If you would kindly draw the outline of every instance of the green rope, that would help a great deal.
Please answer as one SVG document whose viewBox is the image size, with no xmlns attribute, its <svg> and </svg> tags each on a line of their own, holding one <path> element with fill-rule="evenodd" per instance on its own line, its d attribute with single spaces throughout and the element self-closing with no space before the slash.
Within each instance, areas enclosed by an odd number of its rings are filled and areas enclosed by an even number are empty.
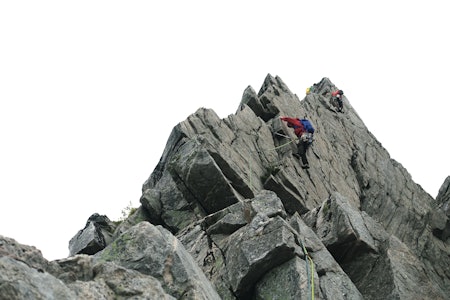
<svg viewBox="0 0 450 300">
<path fill-rule="evenodd" d="M 300 240 L 301 245 L 303 249 L 305 255 L 305 259 L 307 276 L 308 286 L 308 290 L 310 290 L 311 300 L 314 300 L 315 297 L 314 292 L 314 264 L 312 259 L 305 247 L 303 242 Z M 279 146 L 269 149 L 264 150 L 267 151 L 272 151 L 286 146 L 290 144 L 291 143 L 295 142 L 293 138 L 290 141 Z M 250 177 L 250 190 L 252 187 L 252 177 L 254 176 L 249 175 Z M 249 172 L 251 172 L 251 161 L 249 158 Z M 257 150 L 255 150 L 251 152 L 257 152 Z M 309 260 L 309 265 L 308 263 Z"/>
<path fill-rule="evenodd" d="M 314 300 L 314 265 L 313 261 L 311 257 L 307 251 L 305 245 L 304 247 L 304 243 L 300 240 L 301 245 L 303 249 L 303 251 L 305 255 L 305 259 L 308 282 L 308 290 L 310 290 L 311 298 L 311 300 Z M 308 259 L 309 261 L 309 266 L 308 263 Z"/>
<path fill-rule="evenodd" d="M 291 143 L 295 142 L 296 141 L 292 140 L 286 143 L 276 147 L 272 149 L 268 149 L 268 151 L 270 151 L 278 149 L 283 147 Z"/>
<path fill-rule="evenodd" d="M 308 288 L 307 290 L 309 291 L 311 286 L 310 275 L 310 273 L 308 261 L 306 257 L 306 254 L 305 256 L 305 263 L 306 267 L 307 279 L 307 284 Z"/>
<path fill-rule="evenodd" d="M 295 142 L 292 138 L 291 141 L 288 142 L 276 147 L 264 150 L 262 150 L 262 152 L 269 151 L 271 151 L 279 149 L 288 145 L 291 143 Z M 248 160 L 249 166 L 248 164 L 249 170 L 249 175 L 250 179 L 249 184 L 251 190 L 252 188 L 252 181 L 251 170 L 252 170 L 251 159 Z M 260 150 L 252 150 L 254 151 L 249 151 L 252 152 L 260 152 Z"/>
<path fill-rule="evenodd" d="M 311 299 L 314 300 L 314 265 L 313 261 L 309 255 L 308 256 L 309 261 L 310 260 L 311 268 L 312 272 L 311 270 Z"/>
</svg>

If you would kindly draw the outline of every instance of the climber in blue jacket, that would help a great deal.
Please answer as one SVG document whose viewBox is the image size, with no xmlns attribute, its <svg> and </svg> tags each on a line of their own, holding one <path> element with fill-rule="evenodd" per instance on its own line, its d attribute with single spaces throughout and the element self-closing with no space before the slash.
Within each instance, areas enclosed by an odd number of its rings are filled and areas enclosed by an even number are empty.
<svg viewBox="0 0 450 300">
<path fill-rule="evenodd" d="M 287 122 L 287 126 L 293 128 L 295 133 L 299 139 L 297 146 L 298 154 L 293 155 L 301 158 L 301 167 L 305 169 L 309 168 L 309 164 L 306 156 L 306 152 L 313 140 L 314 129 L 310 121 L 306 119 L 302 119 L 286 117 L 281 117 L 280 120 Z"/>
</svg>

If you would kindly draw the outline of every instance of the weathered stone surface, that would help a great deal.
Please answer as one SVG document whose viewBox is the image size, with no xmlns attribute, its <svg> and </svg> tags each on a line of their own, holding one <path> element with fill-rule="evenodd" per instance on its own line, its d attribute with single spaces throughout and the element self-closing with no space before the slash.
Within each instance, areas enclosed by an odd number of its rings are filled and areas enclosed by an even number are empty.
<svg viewBox="0 0 450 300">
<path fill-rule="evenodd" d="M 161 222 L 162 209 L 161 198 L 161 192 L 157 190 L 152 189 L 148 189 L 143 192 L 140 201 L 143 207 L 145 208 L 149 215 L 149 217 L 153 222 L 153 224 L 160 224 Z"/>
<path fill-rule="evenodd" d="M 445 292 L 440 289 L 428 276 L 427 272 L 425 270 L 425 266 L 409 248 L 397 238 L 391 235 L 389 239 L 388 249 L 386 254 L 389 261 L 392 272 L 393 281 L 395 288 L 391 294 L 394 294 L 396 298 L 412 299 L 416 298 L 421 299 L 445 299 Z M 379 294 L 374 296 L 379 297 Z"/>
<path fill-rule="evenodd" d="M 0 236 L 0 299 L 16 300 L 29 299 L 133 299 L 175 299 L 163 289 L 159 280 L 151 276 L 132 270 L 124 268 L 112 262 L 95 263 L 93 256 L 81 254 L 64 259 L 49 262 L 45 260 L 37 249 L 33 247 L 19 244 L 15 240 Z M 198 298 L 186 292 L 183 299 L 209 299 L 207 298 Z"/>
<path fill-rule="evenodd" d="M 136 297 L 138 299 L 163 299 L 167 300 L 176 298 L 166 293 L 157 279 L 151 276 L 147 276 L 139 272 L 123 268 L 111 263 L 107 263 L 96 265 L 94 270 L 97 275 L 95 279 L 103 279 L 109 288 L 113 290 L 115 295 L 126 298 Z M 185 298 L 188 299 L 187 295 Z"/>
<path fill-rule="evenodd" d="M 297 257 L 295 257 L 279 266 L 269 271 L 257 284 L 255 290 L 256 299 L 260 300 L 264 299 L 268 300 L 277 299 L 311 299 L 311 290 L 314 283 L 314 279 L 311 280 L 310 273 L 311 271 L 309 267 L 305 265 L 305 261 Z M 320 296 L 317 289 L 316 289 L 314 294 L 317 299 Z M 315 278 L 317 284 L 318 278 Z"/>
<path fill-rule="evenodd" d="M 75 293 L 71 290 L 59 280 L 53 276 L 47 273 L 29 266 L 25 263 L 7 256 L 2 256 L 0 259 L 0 299 L 76 299 Z"/>
<path fill-rule="evenodd" d="M 440 188 L 437 197 L 436 196 L 436 201 L 441 208 L 445 211 L 447 216 L 449 215 L 450 211 L 450 203 L 449 205 L 450 199 L 450 176 L 448 176 Z"/>
<path fill-rule="evenodd" d="M 128 230 L 102 251 L 93 256 L 96 263 L 107 262 L 113 262 L 127 269 L 135 270 L 143 274 L 152 276 L 158 279 L 166 292 L 176 298 L 193 299 L 220 299 L 214 288 L 206 278 L 204 274 L 180 242 L 168 231 L 160 226 L 155 226 L 147 222 L 141 222 Z"/>
<path fill-rule="evenodd" d="M 229 280 L 235 294 L 239 297 L 246 297 L 250 291 L 248 289 L 254 285 L 263 275 L 274 267 L 294 257 L 298 246 L 295 242 L 295 237 L 285 221 L 278 216 L 271 219 L 262 214 L 257 214 L 253 219 L 248 228 L 245 227 L 237 231 L 230 236 L 226 257 L 226 262 Z"/>
<path fill-rule="evenodd" d="M 58 272 L 53 272 L 53 275 L 57 276 L 60 279 L 67 283 L 72 283 L 78 281 L 89 281 L 94 279 L 93 265 L 93 261 L 92 256 L 84 254 L 79 254 L 68 258 L 57 260 L 57 262 L 60 268 L 59 268 Z"/>
<path fill-rule="evenodd" d="M 175 299 L 164 291 L 160 282 L 155 278 L 130 269 L 126 269 L 114 263 L 108 262 L 94 264 L 93 256 L 85 255 L 77 255 L 66 259 L 57 260 L 57 264 L 61 267 L 61 272 L 58 276 L 74 293 L 78 299 L 119 299 L 124 298 L 151 299 Z"/>
<path fill-rule="evenodd" d="M 431 218 L 430 223 L 434 235 L 439 238 L 445 243 L 449 243 L 450 233 L 450 176 L 446 178 L 446 179 L 440 189 L 438 194 L 436 198 L 436 208 L 430 214 Z"/>
<path fill-rule="evenodd" d="M 178 237 L 195 259 L 209 279 L 214 283 L 222 299 L 234 299 L 237 294 L 245 295 L 247 291 L 237 287 L 242 280 L 251 288 L 256 281 L 258 275 L 253 278 L 247 273 L 239 277 L 238 270 L 245 269 L 249 270 L 260 264 L 264 270 L 268 268 L 263 264 L 277 263 L 277 259 L 266 259 L 271 262 L 264 263 L 264 257 L 268 258 L 276 253 L 292 252 L 296 246 L 288 239 L 284 239 L 288 236 L 281 225 L 277 230 L 273 224 L 281 222 L 279 220 L 275 222 L 273 218 L 278 218 L 286 215 L 280 199 L 273 192 L 261 191 L 255 198 L 246 200 L 228 207 L 199 221 L 197 226 L 179 232 Z M 250 240 L 260 239 L 261 245 L 250 249 L 246 246 Z M 242 255 L 249 257 L 261 257 L 260 259 L 250 260 L 241 264 Z M 275 229 L 270 232 L 264 225 Z M 231 281 L 236 284 L 233 290 Z M 273 238 L 273 243 L 266 242 Z M 244 249 L 234 249 L 242 246 Z"/>
<path fill-rule="evenodd" d="M 315 280 L 317 288 L 319 286 L 320 299 L 363 299 L 363 297 L 358 289 L 342 269 L 319 238 L 311 228 L 307 226 L 303 219 L 298 214 L 294 214 L 289 221 L 292 227 L 298 232 L 299 238 L 298 238 L 314 262 L 314 269 L 319 277 L 319 280 Z M 303 289 L 303 294 L 307 293 Z"/>
<path fill-rule="evenodd" d="M 366 299 L 415 299 L 440 299 L 445 292 L 435 285 L 431 276 L 424 272 L 425 266 L 399 239 L 385 231 L 383 227 L 364 212 L 362 212 L 351 206 L 345 198 L 338 194 L 333 194 L 319 208 L 306 214 L 305 218 L 346 273 L 356 285 Z M 421 285 L 420 291 L 413 287 Z"/>
<path fill-rule="evenodd" d="M 70 255 L 83 254 L 88 254 L 92 255 L 103 249 L 111 242 L 113 234 L 115 229 L 115 225 L 111 222 L 107 216 L 96 213 L 91 215 L 88 220 L 84 229 L 80 230 L 69 242 L 69 247 Z"/>
<path fill-rule="evenodd" d="M 174 128 L 169 139 L 167 147 L 157 167 L 148 180 L 144 184 L 143 191 L 152 188 L 161 191 L 161 202 L 164 212 L 166 206 L 182 213 L 191 212 L 191 219 L 203 217 L 244 199 L 253 197 L 255 192 L 262 189 L 261 179 L 270 169 L 279 164 L 270 129 L 248 107 L 244 107 L 238 114 L 230 116 L 228 120 L 220 120 L 212 110 L 200 109 L 186 120 Z M 254 150 L 256 145 L 269 145 L 273 150 L 260 152 Z M 183 227 L 167 224 L 169 220 L 165 220 L 163 215 L 163 222 L 176 231 Z M 177 198 L 178 207 L 170 205 Z M 171 190 L 167 189 L 168 184 L 172 185 Z M 169 197 L 176 191 L 175 197 Z"/>
<path fill-rule="evenodd" d="M 293 215 L 289 220 L 280 200 L 274 192 L 262 190 L 253 198 L 226 208 L 201 220 L 193 227 L 180 231 L 177 236 L 196 260 L 207 276 L 216 287 L 222 299 L 246 299 L 251 291 L 255 291 L 253 296 L 262 299 L 273 296 L 267 291 L 280 283 L 269 281 L 284 276 L 301 276 L 307 269 L 296 269 L 292 272 L 292 264 L 296 258 L 306 264 L 306 259 L 302 245 L 304 244 L 313 259 L 313 268 L 319 271 L 310 271 L 315 277 L 316 286 L 315 293 L 321 295 L 322 286 L 321 281 L 322 276 L 333 279 L 340 284 L 335 286 L 328 284 L 328 297 L 337 292 L 352 295 L 353 299 L 361 299 L 362 297 L 357 289 L 312 230 L 306 226 L 298 214 Z M 284 299 L 296 299 L 294 295 L 307 295 L 310 291 L 307 286 L 302 286 L 302 290 L 294 292 L 295 285 L 292 281 L 291 290 L 285 291 L 283 295 L 291 294 L 292 298 Z M 268 276 L 272 271 L 278 275 Z M 341 288 L 344 281 L 346 288 Z M 292 260 L 292 263 L 284 263 Z"/>
<path fill-rule="evenodd" d="M 198 215 L 204 216 L 205 214 L 203 210 L 191 195 L 182 182 L 179 182 L 179 178 L 177 176 L 173 177 L 168 170 L 164 166 L 164 171 L 154 187 L 146 188 L 144 184 L 143 192 L 144 196 L 140 198 L 145 210 L 149 209 L 149 222 L 156 224 L 161 224 L 170 229 L 171 231 L 176 232 L 197 220 Z M 158 206 L 161 206 L 160 213 L 154 208 L 159 210 Z M 149 199 L 149 193 L 151 193 L 151 198 Z M 148 202 L 156 202 L 159 204 L 153 203 Z"/>
<path fill-rule="evenodd" d="M 13 259 L 24 263 L 30 267 L 39 271 L 39 272 L 46 271 L 56 270 L 60 267 L 56 264 L 48 262 L 42 255 L 41 251 L 37 249 L 33 246 L 23 245 L 19 243 L 15 240 L 11 238 L 5 237 L 0 235 L 0 257 L 9 257 Z"/>
<path fill-rule="evenodd" d="M 339 262 L 350 260 L 356 255 L 362 252 L 377 252 L 377 247 L 374 240 L 366 227 L 364 220 L 361 215 L 359 210 L 352 207 L 348 201 L 339 194 L 336 193 L 331 196 L 323 203 L 318 211 L 314 210 L 308 213 L 305 217 L 309 222 L 310 226 L 315 229 L 318 236 L 324 244 L 330 251 L 335 259 Z"/>
</svg>

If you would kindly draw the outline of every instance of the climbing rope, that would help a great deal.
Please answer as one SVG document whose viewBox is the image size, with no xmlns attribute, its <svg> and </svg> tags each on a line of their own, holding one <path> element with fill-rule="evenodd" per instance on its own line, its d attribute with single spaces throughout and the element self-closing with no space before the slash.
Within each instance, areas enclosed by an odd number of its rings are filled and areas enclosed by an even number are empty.
<svg viewBox="0 0 450 300">
<path fill-rule="evenodd" d="M 269 151 L 276 150 L 285 146 L 291 143 L 295 142 L 292 138 L 291 141 L 290 141 L 286 143 L 271 149 L 266 150 Z"/>
<path fill-rule="evenodd" d="M 300 243 L 303 249 L 305 256 L 306 270 L 307 274 L 308 290 L 310 294 L 310 300 L 314 300 L 315 297 L 314 292 L 314 263 L 304 244 L 300 238 Z M 270 151 L 278 149 L 286 146 L 293 142 L 295 142 L 295 140 L 287 136 L 277 133 L 275 133 L 275 134 L 291 139 L 290 141 L 279 146 L 269 149 L 264 150 L 266 151 Z M 250 190 L 252 187 L 252 177 L 249 173 L 250 178 L 250 183 L 249 181 Z M 249 159 L 249 172 L 252 170 L 251 159 Z M 254 152 L 259 152 L 259 150 L 255 150 Z"/>
<path fill-rule="evenodd" d="M 311 268 L 311 300 L 314 300 L 314 295 L 315 297 L 314 292 L 314 265 L 313 261 L 309 255 L 308 253 L 308 258 L 310 262 Z"/>
<path fill-rule="evenodd" d="M 308 290 L 310 294 L 310 300 L 314 300 L 315 297 L 314 292 L 314 263 L 304 244 L 300 238 L 300 243 L 303 249 L 305 256 L 306 270 L 307 274 Z M 278 133 L 274 133 L 277 135 L 290 139 L 290 141 L 281 145 L 275 147 L 270 149 L 262 150 L 265 151 L 272 151 L 286 146 L 290 144 L 291 143 L 295 142 L 295 140 L 288 136 Z M 250 173 L 252 169 L 251 160 L 252 159 L 249 159 L 249 171 Z M 250 180 L 249 184 L 251 190 L 252 187 L 252 177 L 249 173 Z M 255 150 L 252 152 L 258 152 L 261 150 Z"/>
<path fill-rule="evenodd" d="M 307 275 L 308 286 L 308 290 L 310 290 L 310 296 L 311 300 L 314 300 L 314 264 L 312 259 L 305 247 L 303 242 L 300 240 L 301 245 L 303 249 L 303 251 L 305 255 L 305 259 Z M 309 265 L 308 263 L 309 260 Z"/>
<path fill-rule="evenodd" d="M 273 148 L 260 150 L 259 149 L 251 151 L 249 152 L 263 152 L 276 150 L 286 146 L 290 144 L 291 143 L 295 142 L 295 140 L 288 136 L 277 133 L 274 134 L 276 134 L 283 137 L 291 139 L 290 141 L 281 145 L 277 146 Z M 249 166 L 248 164 L 249 172 L 249 186 L 251 190 L 252 188 L 252 177 L 254 176 L 251 176 L 252 164 L 251 159 L 248 160 Z"/>
<path fill-rule="evenodd" d="M 292 139 L 292 138 L 286 135 L 281 134 L 277 132 L 275 132 L 275 135 L 277 135 L 285 138 Z"/>
</svg>

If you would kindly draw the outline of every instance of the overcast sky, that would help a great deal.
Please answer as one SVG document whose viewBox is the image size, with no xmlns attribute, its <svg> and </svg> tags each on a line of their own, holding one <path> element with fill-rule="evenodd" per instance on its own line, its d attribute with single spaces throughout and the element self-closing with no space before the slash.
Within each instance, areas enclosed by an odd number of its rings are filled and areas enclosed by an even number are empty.
<svg viewBox="0 0 450 300">
<path fill-rule="evenodd" d="M 89 216 L 96 212 L 117 220 L 127 205 L 139 206 L 142 185 L 157 164 L 173 127 L 201 107 L 212 108 L 222 119 L 236 112 L 244 89 L 250 85 L 258 92 L 267 74 L 280 77 L 301 100 L 306 88 L 326 76 L 345 93 L 348 99 L 369 129 L 395 159 L 409 171 L 413 179 L 434 197 L 450 171 L 448 136 L 450 50 L 448 42 L 450 23 L 446 1 L 220 1 L 193 1 L 1 1 L 0 9 L 0 235 L 11 237 L 24 244 L 36 246 L 48 260 L 68 257 L 68 241 L 84 226 Z"/>
</svg>

